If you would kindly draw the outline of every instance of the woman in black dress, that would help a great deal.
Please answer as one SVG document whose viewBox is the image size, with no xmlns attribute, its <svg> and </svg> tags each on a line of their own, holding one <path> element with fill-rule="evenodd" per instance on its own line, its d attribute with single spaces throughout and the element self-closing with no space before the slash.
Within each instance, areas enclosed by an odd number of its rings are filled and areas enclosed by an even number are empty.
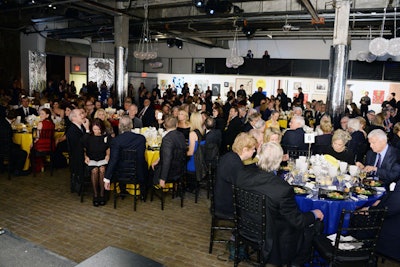
<svg viewBox="0 0 400 267">
<path fill-rule="evenodd" d="M 106 165 L 108 164 L 110 153 L 110 137 L 105 134 L 105 128 L 104 124 L 101 120 L 97 118 L 92 121 L 90 129 L 90 134 L 84 136 L 83 141 L 84 148 L 85 154 L 85 163 L 88 165 L 90 172 L 94 195 L 93 196 L 93 206 L 105 205 L 106 202 L 104 194 L 104 185 L 103 180 L 104 178 Z"/>
</svg>

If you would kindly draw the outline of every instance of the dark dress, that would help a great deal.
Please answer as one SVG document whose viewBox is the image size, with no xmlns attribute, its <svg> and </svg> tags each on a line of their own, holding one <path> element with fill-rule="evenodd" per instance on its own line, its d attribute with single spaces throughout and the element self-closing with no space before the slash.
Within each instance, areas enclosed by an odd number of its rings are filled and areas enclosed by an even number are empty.
<svg viewBox="0 0 400 267">
<path fill-rule="evenodd" d="M 83 138 L 82 142 L 85 149 L 86 154 L 89 158 L 90 160 L 97 161 L 104 160 L 106 156 L 106 150 L 110 147 L 109 145 L 110 141 L 110 137 L 109 137 L 105 135 L 98 136 L 92 135 L 85 135 Z M 89 166 L 89 169 L 91 169 L 96 166 Z"/>
<path fill-rule="evenodd" d="M 347 149 L 342 152 L 336 152 L 331 146 L 326 148 L 324 155 L 325 154 L 327 154 L 332 156 L 338 160 L 346 162 L 351 165 L 354 165 L 355 163 L 355 157 L 353 152 Z"/>
<path fill-rule="evenodd" d="M 183 134 L 187 143 L 188 143 L 190 131 L 190 127 L 186 128 L 182 128 L 178 127 L 177 130 Z"/>
</svg>

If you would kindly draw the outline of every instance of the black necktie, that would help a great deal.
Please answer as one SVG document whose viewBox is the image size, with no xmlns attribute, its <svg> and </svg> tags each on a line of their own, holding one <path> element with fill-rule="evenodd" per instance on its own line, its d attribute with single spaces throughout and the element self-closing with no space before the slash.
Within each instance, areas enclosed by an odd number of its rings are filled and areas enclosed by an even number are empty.
<svg viewBox="0 0 400 267">
<path fill-rule="evenodd" d="M 381 154 L 379 153 L 377 154 L 377 158 L 376 167 L 379 168 L 380 168 L 381 164 Z"/>
<path fill-rule="evenodd" d="M 29 115 L 29 111 L 28 108 L 24 108 L 25 112 L 25 116 L 28 116 Z"/>
</svg>

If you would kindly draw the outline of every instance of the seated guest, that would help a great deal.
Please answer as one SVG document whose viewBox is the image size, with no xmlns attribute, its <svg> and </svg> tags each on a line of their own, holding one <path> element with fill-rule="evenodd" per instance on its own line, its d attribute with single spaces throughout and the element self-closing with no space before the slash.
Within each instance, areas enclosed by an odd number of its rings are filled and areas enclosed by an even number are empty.
<svg viewBox="0 0 400 267">
<path fill-rule="evenodd" d="M 357 163 L 360 168 L 367 172 L 373 172 L 372 175 L 380 180 L 384 182 L 386 188 L 388 191 L 390 183 L 397 183 L 397 184 L 394 190 L 396 191 L 400 191 L 399 178 L 400 180 L 400 153 L 397 148 L 393 147 L 387 143 L 387 137 L 384 131 L 379 129 L 371 131 L 368 135 L 368 139 L 370 146 L 372 150 L 368 151 L 366 157 L 365 164 Z"/>
<path fill-rule="evenodd" d="M 349 133 L 343 130 L 339 129 L 334 132 L 334 133 L 332 137 L 332 145 L 326 148 L 324 152 L 322 153 L 330 155 L 332 156 L 338 160 L 347 162 L 348 164 L 353 165 L 354 165 L 355 161 L 355 157 L 353 151 L 349 150 L 346 146 L 346 145 L 351 139 L 351 137 Z"/>
<path fill-rule="evenodd" d="M 263 256 L 267 259 L 267 263 L 279 266 L 288 264 L 288 266 L 295 265 L 302 265 L 308 260 L 307 257 L 312 254 L 304 253 L 311 250 L 311 244 L 304 242 L 304 237 L 307 233 L 311 235 L 310 228 L 317 219 L 322 220 L 324 216 L 322 212 L 318 209 L 303 213 L 299 209 L 295 200 L 295 195 L 292 187 L 280 177 L 275 174 L 279 167 L 283 156 L 283 151 L 279 144 L 274 142 L 270 142 L 263 145 L 259 154 L 258 168 L 243 170 L 239 171 L 236 185 L 240 188 L 266 195 L 268 200 L 267 203 L 267 212 L 271 217 L 266 227 L 267 239 L 266 245 L 263 250 Z"/>
<path fill-rule="evenodd" d="M 22 123 L 26 123 L 26 117 L 33 115 L 38 116 L 38 113 L 35 108 L 29 107 L 29 99 L 27 96 L 23 96 L 21 100 L 21 107 L 17 109 L 17 116 L 21 116 L 21 121 Z"/>
<path fill-rule="evenodd" d="M 131 104 L 129 108 L 128 109 L 128 114 L 129 116 L 132 120 L 134 128 L 142 128 L 143 126 L 142 120 L 140 119 L 136 116 L 138 112 L 138 108 L 136 104 Z"/>
<path fill-rule="evenodd" d="M 395 147 L 400 150 L 400 122 L 399 122 L 395 124 L 393 130 L 393 136 L 391 140 L 391 144 L 394 148 Z"/>
<path fill-rule="evenodd" d="M 274 128 L 280 130 L 280 126 L 278 121 L 279 117 L 279 111 L 273 110 L 271 113 L 270 117 L 265 123 L 265 129 L 270 128 Z"/>
<path fill-rule="evenodd" d="M 38 133 L 39 133 L 33 143 L 33 149 L 34 149 L 39 152 L 44 151 L 48 151 L 49 148 L 53 150 L 54 150 L 55 146 L 54 140 L 50 139 L 48 134 L 46 138 L 42 138 L 40 133 L 42 132 L 40 131 L 50 131 L 50 135 L 54 135 L 55 125 L 51 119 L 51 113 L 50 109 L 46 108 L 44 108 L 39 111 L 40 121 L 37 127 Z M 32 158 L 32 160 L 36 160 L 36 165 L 37 169 L 32 171 L 34 171 L 35 172 L 39 170 L 43 167 L 44 162 L 44 158 L 37 158 L 39 159 Z M 50 142 L 53 141 L 52 145 Z"/>
<path fill-rule="evenodd" d="M 347 129 L 348 126 L 347 126 L 349 119 L 349 117 L 347 116 L 343 116 L 340 120 L 340 129 L 344 130 L 348 130 Z"/>
<path fill-rule="evenodd" d="M 180 109 L 177 116 L 178 122 L 177 130 L 181 132 L 185 136 L 185 140 L 189 141 L 190 125 L 189 116 L 187 111 L 183 109 Z"/>
<path fill-rule="evenodd" d="M 100 119 L 104 125 L 107 135 L 112 136 L 110 137 L 115 137 L 115 133 L 114 132 L 113 127 L 109 121 L 107 119 L 105 110 L 101 108 L 100 108 L 98 109 L 97 109 L 94 115 L 94 119 Z"/>
<path fill-rule="evenodd" d="M 233 218 L 233 205 L 232 184 L 236 184 L 239 170 L 243 169 L 244 167 L 243 161 L 251 158 L 257 145 L 257 140 L 248 133 L 240 133 L 235 140 L 232 147 L 232 151 L 225 154 L 220 160 L 217 169 L 214 191 L 215 211 L 217 215 L 229 218 Z"/>
<path fill-rule="evenodd" d="M 271 142 L 273 142 L 280 143 L 282 138 L 282 134 L 280 130 L 275 128 L 268 128 L 265 130 L 264 137 L 264 143 Z"/>
<path fill-rule="evenodd" d="M 257 112 L 251 114 L 248 114 L 247 118 L 247 122 L 244 124 L 243 128 L 243 132 L 248 132 L 253 129 L 254 129 L 255 124 L 260 120 L 262 120 L 261 118 L 261 114 Z"/>
<path fill-rule="evenodd" d="M 369 209 L 381 209 L 387 207 L 387 213 L 377 242 L 376 251 L 380 254 L 400 262 L 400 231 L 397 230 L 400 224 L 400 192 L 398 191 L 396 192 L 391 192 L 385 195 L 382 199 L 377 201 L 373 206 L 369 207 Z"/>
<path fill-rule="evenodd" d="M 243 124 L 240 118 L 239 117 L 239 112 L 237 107 L 231 107 L 229 111 L 229 116 L 227 122 L 227 124 L 223 132 L 223 137 L 222 146 L 221 150 L 224 152 L 230 151 L 233 143 L 236 137 L 242 130 Z"/>
<path fill-rule="evenodd" d="M 151 165 L 153 169 L 155 174 L 153 180 L 154 184 L 160 184 L 161 187 L 165 187 L 165 183 L 169 181 L 174 181 L 180 178 L 182 170 L 181 168 L 183 155 L 185 155 L 186 149 L 186 143 L 184 135 L 176 129 L 177 127 L 177 119 L 172 116 L 167 116 L 164 122 L 164 126 L 166 129 L 166 133 L 162 140 L 162 143 L 160 149 L 160 158 Z"/>
<path fill-rule="evenodd" d="M 23 170 L 27 156 L 27 152 L 21 149 L 20 145 L 13 143 L 13 133 L 11 125 L 15 120 L 18 114 L 16 110 L 10 110 L 6 116 L 7 117 L 0 117 L 0 138 L 1 142 L 0 149 L 0 155 L 10 155 L 10 158 L 8 159 L 15 176 L 29 175 L 29 171 L 23 171 Z M 4 159 L 0 157 L 0 165 L 4 164 L 3 163 Z"/>
<path fill-rule="evenodd" d="M 84 147 L 85 163 L 88 165 L 93 189 L 93 205 L 96 207 L 100 205 L 105 205 L 106 201 L 104 193 L 104 185 L 103 181 L 105 173 L 106 166 L 109 160 L 110 156 L 110 150 L 109 145 L 110 139 L 107 135 L 105 127 L 103 122 L 100 118 L 95 118 L 92 122 L 90 128 L 90 135 L 85 135 L 82 141 Z"/>
<path fill-rule="evenodd" d="M 325 116 L 324 115 L 321 119 L 320 124 L 317 128 L 319 128 L 321 132 L 322 130 L 322 135 L 317 135 L 315 138 L 315 142 L 312 147 L 313 153 L 314 154 L 323 154 L 326 150 L 331 144 L 332 140 L 332 133 L 333 127 L 330 121 L 330 117 L 328 116 L 329 120 L 324 120 Z"/>
<path fill-rule="evenodd" d="M 139 134 L 134 133 L 131 131 L 133 127 L 132 120 L 127 116 L 122 116 L 119 121 L 119 134 L 111 141 L 110 148 L 110 158 L 106 172 L 104 180 L 104 186 L 106 190 L 110 190 L 110 182 L 113 178 L 117 180 L 117 177 L 113 177 L 113 173 L 120 167 L 121 169 L 119 156 L 121 151 L 125 149 L 136 150 L 137 155 L 136 159 L 137 167 L 136 165 L 137 177 L 140 184 L 141 198 L 144 199 L 146 195 L 146 188 L 147 166 L 144 155 L 145 151 L 146 141 L 144 136 Z M 120 189 L 123 194 L 126 194 L 126 188 L 120 185 Z"/>
<path fill-rule="evenodd" d="M 143 103 L 144 106 L 143 107 L 138 116 L 142 121 L 143 125 L 143 127 L 148 127 L 152 126 L 155 122 L 156 120 L 155 115 L 155 111 L 153 107 L 151 106 L 151 102 L 149 99 L 145 99 Z"/>
<path fill-rule="evenodd" d="M 303 128 L 305 124 L 304 118 L 300 116 L 293 116 L 289 124 L 290 128 L 285 132 L 282 138 L 282 147 L 286 148 L 290 147 L 294 148 L 295 147 L 299 150 L 308 150 L 308 146 L 309 145 L 304 142 L 304 136 L 305 132 Z"/>
<path fill-rule="evenodd" d="M 347 149 L 351 151 L 355 154 L 356 160 L 357 161 L 363 161 L 363 159 L 368 149 L 368 146 L 367 141 L 360 129 L 361 129 L 360 121 L 356 118 L 350 118 L 348 122 L 348 131 L 351 135 L 351 140 L 348 142 Z"/>
</svg>

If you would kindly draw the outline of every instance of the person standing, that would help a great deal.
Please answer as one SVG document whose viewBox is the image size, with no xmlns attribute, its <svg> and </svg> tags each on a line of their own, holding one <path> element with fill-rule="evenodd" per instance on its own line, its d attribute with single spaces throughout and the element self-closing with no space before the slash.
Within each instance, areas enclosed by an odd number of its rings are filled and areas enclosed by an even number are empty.
<svg viewBox="0 0 400 267">
<path fill-rule="evenodd" d="M 368 97 L 369 93 L 370 92 L 366 91 L 364 96 L 360 98 L 362 99 L 360 100 L 361 108 L 361 116 L 365 117 L 368 111 L 369 104 L 370 106 L 371 104 L 371 100 L 369 96 Z"/>
</svg>

